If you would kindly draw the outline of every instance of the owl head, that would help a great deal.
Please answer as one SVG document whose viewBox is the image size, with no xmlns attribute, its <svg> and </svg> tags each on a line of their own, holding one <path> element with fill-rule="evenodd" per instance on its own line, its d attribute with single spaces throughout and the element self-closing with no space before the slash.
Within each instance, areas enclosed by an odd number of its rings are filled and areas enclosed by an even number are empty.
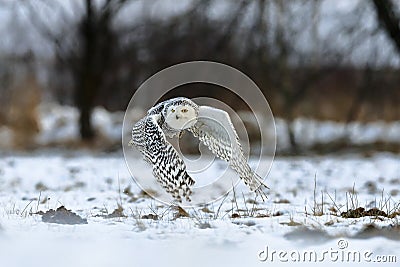
<svg viewBox="0 0 400 267">
<path fill-rule="evenodd" d="M 165 103 L 163 110 L 163 115 L 168 126 L 176 130 L 183 130 L 191 127 L 197 122 L 198 110 L 198 106 L 194 102 L 187 98 L 179 97 L 181 98 L 175 98 L 170 100 Z"/>
</svg>

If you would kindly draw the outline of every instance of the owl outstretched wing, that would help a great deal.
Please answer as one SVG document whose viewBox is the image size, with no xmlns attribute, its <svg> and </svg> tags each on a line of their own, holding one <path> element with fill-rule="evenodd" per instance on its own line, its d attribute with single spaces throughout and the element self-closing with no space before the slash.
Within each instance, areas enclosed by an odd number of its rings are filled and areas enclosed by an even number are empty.
<svg viewBox="0 0 400 267">
<path fill-rule="evenodd" d="M 245 156 L 237 133 L 228 113 L 222 110 L 207 106 L 199 106 L 199 113 L 196 124 L 188 130 L 211 150 L 211 152 L 220 158 L 228 162 L 231 168 L 236 171 L 247 186 L 258 195 L 265 199 L 266 195 L 263 189 L 268 188 L 264 183 L 260 176 L 255 173 L 250 167 Z"/>
<path fill-rule="evenodd" d="M 135 124 L 132 130 L 132 140 L 128 143 L 134 146 L 143 154 L 145 160 L 153 166 L 153 174 L 164 189 L 174 197 L 177 201 L 181 202 L 181 196 L 185 197 L 187 201 L 190 201 L 190 196 L 192 192 L 190 188 L 195 182 L 187 173 L 185 164 L 178 154 L 174 147 L 168 142 L 159 124 L 161 120 L 161 114 L 155 114 L 153 115 L 148 115 Z"/>
</svg>

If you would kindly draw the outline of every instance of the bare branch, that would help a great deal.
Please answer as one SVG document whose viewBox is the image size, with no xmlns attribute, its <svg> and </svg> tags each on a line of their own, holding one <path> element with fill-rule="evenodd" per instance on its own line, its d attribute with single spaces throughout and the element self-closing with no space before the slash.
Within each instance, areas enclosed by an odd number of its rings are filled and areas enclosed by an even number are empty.
<svg viewBox="0 0 400 267">
<path fill-rule="evenodd" d="M 395 9 L 393 3 L 389 0 L 372 0 L 373 4 L 374 4 L 378 19 L 383 25 L 387 34 L 388 34 L 394 43 L 400 55 L 400 17 L 396 15 L 394 11 Z"/>
</svg>

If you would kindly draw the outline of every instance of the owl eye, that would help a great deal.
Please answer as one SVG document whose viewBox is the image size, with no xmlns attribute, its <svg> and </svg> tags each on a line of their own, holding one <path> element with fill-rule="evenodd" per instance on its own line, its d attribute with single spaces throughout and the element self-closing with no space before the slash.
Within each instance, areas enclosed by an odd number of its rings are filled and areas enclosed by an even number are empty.
<svg viewBox="0 0 400 267">
<path fill-rule="evenodd" d="M 180 111 L 183 113 L 189 112 L 188 111 L 188 109 L 185 108 Z"/>
<path fill-rule="evenodd" d="M 175 111 L 175 109 L 171 109 L 171 112 L 174 113 Z"/>
</svg>

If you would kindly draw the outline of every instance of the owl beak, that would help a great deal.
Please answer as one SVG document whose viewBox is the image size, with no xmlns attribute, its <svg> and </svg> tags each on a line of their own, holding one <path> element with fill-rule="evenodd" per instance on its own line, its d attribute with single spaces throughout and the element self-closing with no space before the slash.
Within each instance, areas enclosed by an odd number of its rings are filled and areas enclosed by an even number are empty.
<svg viewBox="0 0 400 267">
<path fill-rule="evenodd" d="M 177 120 L 181 118 L 181 116 L 180 115 L 176 115 L 176 118 Z"/>
</svg>

